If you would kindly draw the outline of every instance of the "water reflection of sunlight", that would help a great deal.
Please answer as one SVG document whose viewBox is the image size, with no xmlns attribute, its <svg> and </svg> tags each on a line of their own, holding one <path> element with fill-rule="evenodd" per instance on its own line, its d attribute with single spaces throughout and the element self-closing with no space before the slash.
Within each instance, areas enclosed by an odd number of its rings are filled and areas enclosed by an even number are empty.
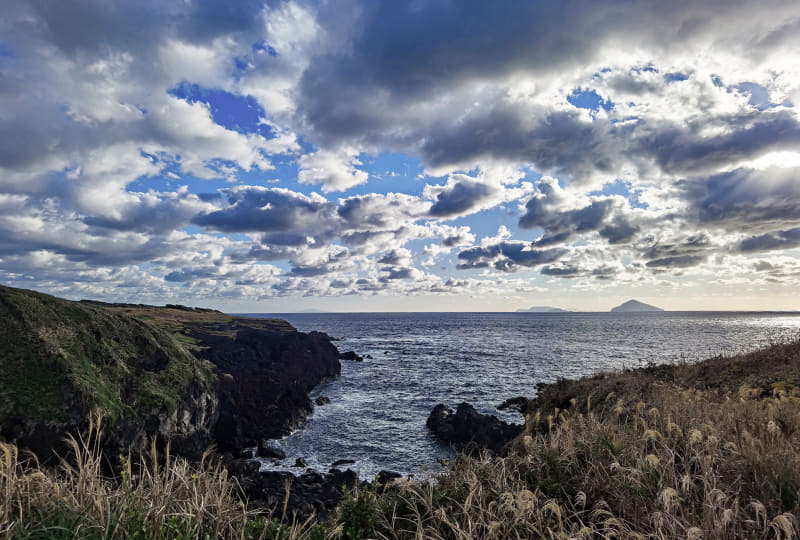
<svg viewBox="0 0 800 540">
<path fill-rule="evenodd" d="M 782 316 L 775 317 L 775 316 L 759 318 L 752 321 L 755 326 L 767 326 L 778 329 L 778 328 L 789 329 L 796 329 L 800 330 L 800 313 L 796 314 L 796 315 Z"/>
</svg>

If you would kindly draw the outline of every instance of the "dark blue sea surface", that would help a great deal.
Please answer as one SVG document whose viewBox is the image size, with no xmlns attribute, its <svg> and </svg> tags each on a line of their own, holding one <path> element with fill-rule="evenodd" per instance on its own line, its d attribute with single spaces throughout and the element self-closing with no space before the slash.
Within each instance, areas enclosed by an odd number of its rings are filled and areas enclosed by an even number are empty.
<svg viewBox="0 0 800 540">
<path fill-rule="evenodd" d="M 665 312 L 636 314 L 584 313 L 543 314 L 531 313 L 362 313 L 332 314 L 250 314 L 256 316 L 284 318 L 301 331 L 323 331 L 336 338 L 339 351 L 353 350 L 360 355 L 373 357 L 362 362 L 342 361 L 341 377 L 316 389 L 311 397 L 327 396 L 332 403 L 317 407 L 303 428 L 278 442 L 288 456 L 279 464 L 265 459 L 263 468 L 290 470 L 297 457 L 303 457 L 311 467 L 326 471 L 336 459 L 354 459 L 362 478 L 370 478 L 382 469 L 415 474 L 437 469 L 437 458 L 451 458 L 451 452 L 432 437 L 424 424 L 430 411 L 439 402 L 453 407 L 465 400 L 482 412 L 494 414 L 508 421 L 522 422 L 520 414 L 496 411 L 496 405 L 513 396 L 534 397 L 536 383 L 646 365 L 701 360 L 710 356 L 750 351 L 772 343 L 800 337 L 800 313 Z"/>
</svg>

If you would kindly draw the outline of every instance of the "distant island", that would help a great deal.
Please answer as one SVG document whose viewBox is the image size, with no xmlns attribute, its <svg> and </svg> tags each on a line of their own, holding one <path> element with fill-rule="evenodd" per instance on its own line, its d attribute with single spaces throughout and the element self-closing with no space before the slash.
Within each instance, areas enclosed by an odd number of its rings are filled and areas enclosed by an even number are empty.
<svg viewBox="0 0 800 540">
<path fill-rule="evenodd" d="M 665 311 L 661 308 L 651 305 L 635 300 L 630 300 L 622 304 L 611 309 L 610 312 L 619 313 L 649 312 L 660 312 Z"/>
<path fill-rule="evenodd" d="M 515 311 L 519 313 L 521 312 L 536 313 L 565 313 L 570 311 L 568 310 L 554 307 L 546 306 L 533 306 L 526 309 L 519 309 Z"/>
</svg>

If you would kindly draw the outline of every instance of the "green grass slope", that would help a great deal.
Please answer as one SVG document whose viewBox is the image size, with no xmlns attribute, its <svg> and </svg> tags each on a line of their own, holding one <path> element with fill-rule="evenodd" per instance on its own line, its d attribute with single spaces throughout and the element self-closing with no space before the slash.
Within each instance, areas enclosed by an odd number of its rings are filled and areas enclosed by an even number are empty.
<svg viewBox="0 0 800 540">
<path fill-rule="evenodd" d="M 184 344 L 166 329 L 98 304 L 68 301 L 32 291 L 0 287 L 0 427 L 6 437 L 15 435 L 14 431 L 29 429 L 32 424 L 66 425 L 85 420 L 88 413 L 99 412 L 115 421 L 121 418 L 175 410 L 190 386 L 210 386 L 214 379 L 210 365 L 195 358 Z"/>
</svg>

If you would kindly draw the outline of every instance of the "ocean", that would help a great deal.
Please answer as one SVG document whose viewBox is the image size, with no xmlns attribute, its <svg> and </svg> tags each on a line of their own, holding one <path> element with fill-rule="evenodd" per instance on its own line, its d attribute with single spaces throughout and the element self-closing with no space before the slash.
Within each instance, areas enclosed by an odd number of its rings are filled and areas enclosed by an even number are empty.
<svg viewBox="0 0 800 540">
<path fill-rule="evenodd" d="M 440 402 L 453 407 L 466 400 L 480 412 L 494 414 L 507 421 L 522 423 L 519 413 L 495 410 L 505 399 L 517 396 L 535 397 L 537 383 L 653 364 L 698 361 L 714 355 L 746 352 L 777 342 L 800 337 L 800 313 L 663 312 L 632 314 L 590 313 L 389 313 L 247 314 L 251 316 L 284 318 L 300 331 L 322 331 L 339 340 L 335 343 L 341 352 L 352 350 L 367 358 L 362 362 L 342 361 L 342 377 L 316 388 L 311 397 L 326 396 L 332 401 L 328 405 L 318 406 L 302 428 L 277 442 L 288 456 L 281 463 L 263 459 L 262 469 L 304 471 L 291 467 L 300 456 L 314 469 L 327 471 L 335 460 L 350 459 L 362 478 L 371 479 L 379 470 L 391 470 L 404 474 L 425 475 L 440 468 L 442 461 L 452 457 L 451 451 L 432 437 L 424 424 L 432 408 Z"/>
</svg>

